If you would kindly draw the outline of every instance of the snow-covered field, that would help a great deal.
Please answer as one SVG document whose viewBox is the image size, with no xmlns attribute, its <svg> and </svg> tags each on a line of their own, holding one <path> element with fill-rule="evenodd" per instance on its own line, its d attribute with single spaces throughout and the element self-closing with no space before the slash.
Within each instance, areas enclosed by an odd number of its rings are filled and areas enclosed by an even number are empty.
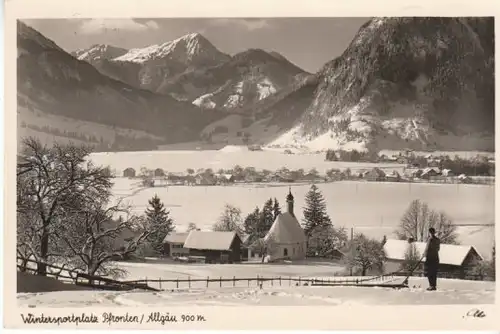
<svg viewBox="0 0 500 334">
<path fill-rule="evenodd" d="M 388 163 L 375 164 L 371 163 L 339 162 L 333 162 L 325 161 L 325 153 L 284 154 L 282 150 L 249 151 L 245 146 L 229 146 L 219 150 L 189 151 L 184 150 L 162 151 L 124 152 L 103 152 L 91 154 L 90 159 L 97 165 L 108 165 L 116 171 L 118 175 L 122 175 L 123 170 L 130 167 L 134 168 L 138 173 L 143 166 L 149 169 L 161 168 L 168 172 L 186 172 L 186 169 L 191 168 L 196 170 L 200 168 L 212 168 L 215 172 L 219 169 L 230 169 L 237 165 L 244 167 L 254 167 L 259 170 L 266 169 L 273 171 L 285 167 L 291 170 L 304 169 L 306 172 L 315 167 L 323 175 L 328 169 L 337 168 L 342 169 L 351 168 L 351 170 L 370 169 L 376 166 L 393 170 L 401 170 L 403 165 Z"/>
<path fill-rule="evenodd" d="M 427 202 L 432 209 L 446 212 L 458 225 L 474 225 L 472 226 L 459 226 L 458 231 L 461 243 L 475 246 L 482 255 L 489 256 L 494 239 L 494 226 L 481 226 L 494 223 L 494 187 L 478 185 L 426 184 L 355 182 L 345 182 L 318 184 L 326 201 L 329 214 L 335 226 L 354 227 L 355 232 L 362 232 L 372 237 L 381 238 L 385 235 L 390 236 L 411 201 L 417 199 Z M 221 213 L 226 202 L 241 209 L 244 216 L 249 213 L 257 206 L 262 207 L 266 199 L 276 197 L 283 207 L 289 186 L 284 184 L 260 185 L 202 186 L 176 186 L 140 189 L 140 181 L 116 177 L 114 189 L 116 199 L 123 198 L 124 203 L 131 204 L 135 213 L 140 214 L 146 209 L 149 199 L 156 194 L 161 198 L 174 220 L 178 231 L 184 231 L 191 221 L 202 229 L 210 229 Z M 295 211 L 300 221 L 305 203 L 304 197 L 310 186 L 293 184 L 290 187 L 295 198 Z"/>
<path fill-rule="evenodd" d="M 102 291 L 68 291 L 37 293 L 18 293 L 17 299 L 20 306 L 53 307 L 125 306 L 160 306 L 164 305 L 175 306 L 242 306 L 257 305 L 280 306 L 305 305 L 353 306 L 358 305 L 399 305 L 460 304 L 487 304 L 494 303 L 495 286 L 493 282 L 481 282 L 444 279 L 438 281 L 439 290 L 435 292 L 426 292 L 427 282 L 422 278 L 413 278 L 409 280 L 410 288 L 398 290 L 389 288 L 367 287 L 329 287 L 294 285 L 283 279 L 280 286 L 278 281 L 264 283 L 261 290 L 254 281 L 249 284 L 245 281 L 237 283 L 233 288 L 233 282 L 223 282 L 222 288 L 217 282 L 211 282 L 208 288 L 204 283 L 192 283 L 190 289 L 185 282 L 177 289 L 174 282 L 170 287 L 163 284 L 164 291 L 158 292 L 130 291 L 126 292 Z M 156 275 L 163 278 L 195 278 L 218 277 L 230 278 L 237 272 L 238 277 L 255 277 L 256 275 L 268 277 L 283 277 L 305 275 L 302 277 L 333 278 L 332 274 L 341 268 L 327 265 L 263 265 L 259 264 L 221 265 L 170 265 L 172 264 L 124 264 L 130 272 L 130 277 L 148 275 L 151 280 Z M 391 282 L 401 282 L 403 278 L 395 278 Z"/>
</svg>

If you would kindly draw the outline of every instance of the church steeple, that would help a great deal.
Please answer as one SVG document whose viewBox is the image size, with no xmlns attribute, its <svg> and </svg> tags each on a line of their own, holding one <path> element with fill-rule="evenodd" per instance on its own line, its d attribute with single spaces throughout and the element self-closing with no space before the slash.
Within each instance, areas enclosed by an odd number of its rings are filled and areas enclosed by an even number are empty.
<svg viewBox="0 0 500 334">
<path fill-rule="evenodd" d="M 286 198 L 287 206 L 287 212 L 294 216 L 294 211 L 293 213 L 294 205 L 294 198 L 291 192 L 291 187 L 289 187 L 289 192 Z"/>
</svg>

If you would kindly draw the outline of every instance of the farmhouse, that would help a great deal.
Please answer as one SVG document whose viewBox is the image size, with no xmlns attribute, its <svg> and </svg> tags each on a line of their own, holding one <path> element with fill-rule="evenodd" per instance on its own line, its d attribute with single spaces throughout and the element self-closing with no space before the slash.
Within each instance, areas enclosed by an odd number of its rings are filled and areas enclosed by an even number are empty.
<svg viewBox="0 0 500 334">
<path fill-rule="evenodd" d="M 445 273 L 448 275 L 459 278 L 464 278 L 466 274 L 466 270 L 473 264 L 483 260 L 483 259 L 473 246 L 441 244 L 439 253 L 440 263 L 439 272 Z M 415 245 L 417 251 L 420 257 L 425 250 L 426 243 L 422 242 L 414 242 L 410 244 L 408 241 L 390 239 L 386 241 L 384 247 L 387 260 L 385 266 L 385 270 L 388 272 L 393 272 L 401 269 L 401 266 L 405 259 L 405 254 L 411 245 Z"/>
<path fill-rule="evenodd" d="M 136 177 L 136 173 L 135 169 L 131 168 L 126 168 L 123 172 L 123 177 L 126 177 L 131 178 Z"/>
<path fill-rule="evenodd" d="M 242 241 L 236 232 L 216 231 L 209 231 L 209 232 L 193 230 L 189 234 L 186 239 L 183 247 L 189 249 L 190 256 L 200 257 L 204 257 L 206 263 L 233 263 L 241 261 L 241 247 Z"/>
<path fill-rule="evenodd" d="M 164 246 L 164 255 L 167 256 L 174 257 L 189 256 L 189 249 L 184 247 L 184 244 L 189 234 L 188 232 L 180 233 L 172 232 L 166 236 L 163 242 Z"/>
<path fill-rule="evenodd" d="M 425 168 L 422 172 L 420 176 L 420 178 L 425 179 L 430 179 L 431 177 L 435 177 L 439 175 L 440 173 L 438 169 L 436 168 Z"/>
<path fill-rule="evenodd" d="M 294 198 L 290 191 L 286 198 L 287 206 L 287 211 L 278 215 L 266 236 L 265 236 L 264 240 L 269 243 L 268 250 L 269 260 L 289 259 L 294 260 L 304 259 L 306 254 L 307 246 L 307 238 L 303 230 L 295 216 L 293 211 L 294 205 Z"/>
</svg>

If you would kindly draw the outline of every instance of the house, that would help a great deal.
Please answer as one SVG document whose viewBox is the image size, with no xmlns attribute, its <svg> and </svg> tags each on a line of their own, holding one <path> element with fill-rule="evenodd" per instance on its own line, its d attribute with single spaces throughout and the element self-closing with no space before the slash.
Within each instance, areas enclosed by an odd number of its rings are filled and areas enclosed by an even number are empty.
<svg viewBox="0 0 500 334">
<path fill-rule="evenodd" d="M 472 179 L 468 176 L 464 174 L 460 174 L 458 177 L 459 182 L 464 183 L 471 183 L 472 181 Z"/>
<path fill-rule="evenodd" d="M 217 181 L 221 184 L 225 184 L 234 183 L 235 179 L 233 175 L 231 174 L 219 174 L 217 177 Z"/>
<path fill-rule="evenodd" d="M 454 173 L 449 169 L 443 169 L 441 172 L 442 176 L 447 177 L 453 177 L 454 175 Z"/>
<path fill-rule="evenodd" d="M 165 176 L 165 173 L 163 169 L 159 168 L 158 168 L 154 170 L 154 176 L 157 177 L 161 177 Z"/>
<path fill-rule="evenodd" d="M 190 256 L 200 257 L 204 257 L 206 263 L 230 263 L 241 262 L 241 247 L 242 243 L 241 239 L 236 232 L 218 231 L 204 231 L 192 230 L 187 237 L 183 247 L 189 249 Z"/>
<path fill-rule="evenodd" d="M 392 182 L 397 182 L 401 181 L 401 177 L 399 173 L 395 170 L 390 173 L 386 175 L 386 180 Z"/>
<path fill-rule="evenodd" d="M 441 244 L 439 254 L 440 262 L 439 271 L 451 276 L 459 278 L 465 278 L 467 268 L 478 261 L 482 261 L 483 259 L 473 246 Z M 400 270 L 405 258 L 405 254 L 410 246 L 411 245 L 415 245 L 418 254 L 423 254 L 427 243 L 421 242 L 414 242 L 410 243 L 405 240 L 400 240 L 388 239 L 384 245 L 384 249 L 386 253 L 386 258 L 385 269 L 387 273 Z"/>
<path fill-rule="evenodd" d="M 133 178 L 136 177 L 136 173 L 135 169 L 128 167 L 130 168 L 126 168 L 123 172 L 123 177 Z"/>
<path fill-rule="evenodd" d="M 163 187 L 168 185 L 166 178 L 162 177 L 154 177 L 152 180 L 152 186 L 155 187 Z"/>
<path fill-rule="evenodd" d="M 163 241 L 164 249 L 164 255 L 168 257 L 176 257 L 189 256 L 189 249 L 184 247 L 184 244 L 189 234 L 188 232 L 180 233 L 172 232 L 166 236 Z"/>
<path fill-rule="evenodd" d="M 436 168 L 425 168 L 419 177 L 422 179 L 426 179 L 428 180 L 433 177 L 440 175 L 440 173 L 438 169 Z"/>
<path fill-rule="evenodd" d="M 307 249 L 307 238 L 303 230 L 294 214 L 294 198 L 290 190 L 286 198 L 287 206 L 287 211 L 278 215 L 264 239 L 267 242 L 271 244 L 268 249 L 268 255 L 270 261 L 283 259 L 298 260 L 305 258 Z"/>
<path fill-rule="evenodd" d="M 368 181 L 384 181 L 386 176 L 384 172 L 379 168 L 376 167 L 372 169 L 369 172 L 364 175 L 364 178 Z"/>
</svg>

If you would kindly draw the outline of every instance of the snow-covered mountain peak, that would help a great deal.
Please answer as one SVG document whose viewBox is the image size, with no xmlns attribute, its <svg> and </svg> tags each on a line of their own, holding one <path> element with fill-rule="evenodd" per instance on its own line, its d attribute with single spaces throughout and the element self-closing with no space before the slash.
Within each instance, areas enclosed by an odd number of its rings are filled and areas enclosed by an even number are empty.
<svg viewBox="0 0 500 334">
<path fill-rule="evenodd" d="M 106 44 L 95 44 L 85 49 L 80 49 L 72 53 L 77 59 L 89 62 L 97 61 L 102 60 L 110 60 L 124 54 L 129 50 L 121 48 Z"/>
<path fill-rule="evenodd" d="M 122 61 L 138 63 L 143 63 L 160 59 L 174 59 L 181 62 L 186 63 L 200 59 L 206 58 L 215 60 L 221 58 L 227 59 L 227 55 L 225 55 L 218 50 L 203 36 L 199 33 L 191 33 L 171 41 L 160 44 L 153 45 L 143 48 L 137 48 L 129 50 L 127 53 L 114 59 L 116 61 Z"/>
</svg>

